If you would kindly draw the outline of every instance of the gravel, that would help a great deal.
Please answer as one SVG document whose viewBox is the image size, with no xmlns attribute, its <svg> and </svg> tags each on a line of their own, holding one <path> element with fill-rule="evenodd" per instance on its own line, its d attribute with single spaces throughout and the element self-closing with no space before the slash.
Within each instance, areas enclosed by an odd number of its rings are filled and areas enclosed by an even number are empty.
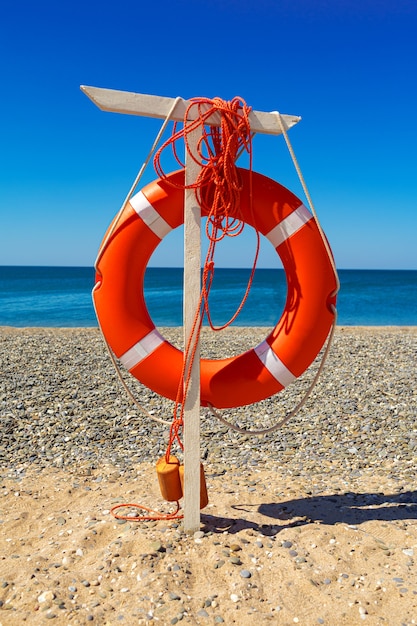
<svg viewBox="0 0 417 626">
<path fill-rule="evenodd" d="M 137 401 L 133 403 L 122 386 L 97 329 L 20 329 L 4 327 L 0 329 L 0 466 L 11 472 L 35 466 L 63 468 L 81 464 L 87 471 L 104 462 L 131 471 L 140 462 L 155 460 L 165 453 L 174 404 L 145 388 L 126 372 L 121 373 Z M 237 468 L 270 466 L 278 461 L 282 469 L 305 476 L 320 464 L 321 469 L 336 467 L 351 475 L 383 464 L 389 471 L 390 463 L 401 464 L 403 475 L 412 474 L 417 448 L 417 400 L 416 395 L 417 327 L 358 328 L 342 327 L 336 329 L 334 342 L 321 377 L 303 408 L 281 429 L 264 436 L 234 432 L 218 421 L 207 408 L 202 408 L 201 455 L 219 474 L 231 465 Z M 267 428 L 283 418 L 300 402 L 318 367 L 319 357 L 302 377 L 282 392 L 256 405 L 222 411 L 222 417 L 247 430 Z M 253 347 L 265 337 L 268 331 L 261 328 L 230 328 L 222 334 L 203 329 L 201 354 L 208 358 L 229 356 Z M 182 332 L 180 328 L 160 329 L 168 339 L 180 347 Z M 153 421 L 150 416 L 166 419 L 166 425 Z M 252 492 L 257 486 L 248 482 L 247 489 Z"/>
</svg>

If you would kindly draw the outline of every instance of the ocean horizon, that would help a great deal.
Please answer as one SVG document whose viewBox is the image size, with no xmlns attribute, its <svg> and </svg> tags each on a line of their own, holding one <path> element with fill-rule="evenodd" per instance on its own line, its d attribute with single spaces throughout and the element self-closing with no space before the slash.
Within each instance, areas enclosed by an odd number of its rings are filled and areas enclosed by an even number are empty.
<svg viewBox="0 0 417 626">
<path fill-rule="evenodd" d="M 27 327 L 98 327 L 91 296 L 95 280 L 95 270 L 91 267 L 45 266 L 0 266 L 0 326 Z M 341 286 L 337 302 L 338 326 L 417 326 L 417 270 L 358 270 L 338 269 Z M 280 317 L 285 304 L 287 287 L 284 269 L 258 268 L 249 297 L 241 313 L 233 325 L 253 327 L 258 326 L 273 327 Z M 148 267 L 145 277 L 145 298 L 149 312 L 156 326 L 182 326 L 182 287 L 183 269 Z M 245 290 L 251 270 L 242 268 L 216 268 L 214 282 L 210 298 L 210 307 L 214 323 L 219 326 L 228 321 L 240 302 Z"/>
</svg>

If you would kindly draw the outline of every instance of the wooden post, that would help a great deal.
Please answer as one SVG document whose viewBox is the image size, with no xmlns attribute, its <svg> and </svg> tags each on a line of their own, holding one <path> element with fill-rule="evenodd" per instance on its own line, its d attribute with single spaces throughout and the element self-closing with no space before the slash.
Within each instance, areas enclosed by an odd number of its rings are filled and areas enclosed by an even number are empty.
<svg viewBox="0 0 417 626">
<path fill-rule="evenodd" d="M 191 338 L 192 346 L 198 341 L 190 373 L 187 365 L 185 376 L 189 373 L 191 377 L 186 398 L 184 400 L 184 530 L 189 533 L 199 530 L 200 526 L 200 376 L 200 350 L 199 341 L 195 336 Z M 184 346 L 188 345 L 198 307 L 201 285 L 201 210 L 198 204 L 194 189 L 185 189 L 184 227 L 184 288 L 183 292 L 184 326 Z M 185 161 L 186 165 L 185 178 L 186 186 L 194 183 L 201 167 L 186 152 Z M 198 129 L 188 134 L 189 146 L 192 153 L 196 153 L 197 143 L 201 135 Z"/>
<path fill-rule="evenodd" d="M 199 529 L 200 519 L 200 357 L 198 344 L 191 372 L 190 383 L 184 409 L 184 528 L 188 533 Z M 199 301 L 201 282 L 201 212 L 197 202 L 194 190 L 185 190 L 184 241 L 184 343 L 187 345 Z M 86 86 L 81 86 L 81 90 L 101 109 L 105 111 L 158 118 L 167 118 L 172 108 L 175 99 L 171 98 Z M 251 131 L 276 135 L 282 134 L 282 128 L 276 112 L 270 113 L 251 110 L 249 117 Z M 199 167 L 187 154 L 185 179 L 187 184 L 192 184 L 198 175 Z M 171 118 L 176 121 L 183 121 L 189 101 L 180 99 Z M 286 128 L 290 128 L 300 121 L 301 117 L 281 114 L 281 119 Z M 189 134 L 190 148 L 194 150 L 200 136 L 199 130 Z M 214 114 L 206 121 L 206 125 L 219 125 L 220 119 L 218 114 Z"/>
</svg>

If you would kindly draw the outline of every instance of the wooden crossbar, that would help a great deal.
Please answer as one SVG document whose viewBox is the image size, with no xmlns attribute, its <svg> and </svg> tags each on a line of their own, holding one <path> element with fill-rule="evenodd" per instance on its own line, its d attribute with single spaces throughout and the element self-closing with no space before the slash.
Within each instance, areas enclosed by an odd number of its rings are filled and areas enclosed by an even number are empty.
<svg viewBox="0 0 417 626">
<path fill-rule="evenodd" d="M 88 86 L 80 86 L 81 89 L 101 110 L 126 114 L 166 119 L 176 98 L 156 96 Z M 281 127 L 277 118 L 276 112 L 264 112 L 252 110 L 249 115 L 251 130 L 255 132 L 277 135 L 282 133 Z M 190 100 L 180 99 L 172 116 L 173 121 L 184 121 L 184 116 Z M 281 114 L 281 118 L 288 129 L 293 126 L 302 119 L 298 116 Z M 207 125 L 220 125 L 220 115 L 214 114 L 207 121 Z M 196 119 L 195 116 L 189 119 Z"/>
</svg>

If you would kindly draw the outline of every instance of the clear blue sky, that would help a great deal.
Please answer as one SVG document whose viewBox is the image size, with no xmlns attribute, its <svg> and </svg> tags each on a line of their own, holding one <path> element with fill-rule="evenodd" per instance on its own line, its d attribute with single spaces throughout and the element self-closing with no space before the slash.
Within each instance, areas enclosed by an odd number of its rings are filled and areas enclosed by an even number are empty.
<svg viewBox="0 0 417 626">
<path fill-rule="evenodd" d="M 329 239 L 339 268 L 417 268 L 417 0 L 165 0 L 143 1 L 49 0 L 7 0 L 2 7 L 0 23 L 1 90 L 0 105 L 0 265 L 92 265 L 105 229 L 121 205 L 159 127 L 160 121 L 99 111 L 78 88 L 82 84 L 169 96 L 219 96 L 227 100 L 239 94 L 254 109 L 301 115 L 303 119 L 289 134 L 323 227 Z M 282 138 L 257 136 L 254 146 L 254 168 L 280 182 L 305 199 Z M 219 266 L 250 266 L 246 238 L 236 248 L 219 253 Z M 177 265 L 180 236 L 165 239 L 153 264 Z M 260 265 L 274 266 L 275 254 L 266 241 Z M 154 179 L 153 169 L 148 169 L 143 182 Z"/>
</svg>

